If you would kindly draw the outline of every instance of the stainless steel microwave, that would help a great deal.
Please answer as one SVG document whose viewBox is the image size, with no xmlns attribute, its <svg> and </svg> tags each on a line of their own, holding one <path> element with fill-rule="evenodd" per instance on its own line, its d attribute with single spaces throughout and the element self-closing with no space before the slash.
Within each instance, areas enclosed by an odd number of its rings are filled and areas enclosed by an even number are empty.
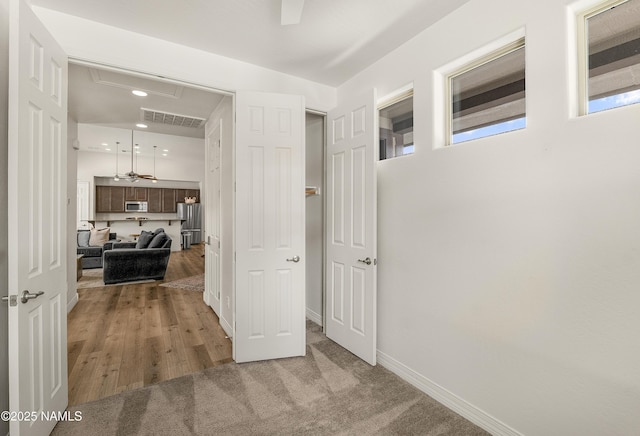
<svg viewBox="0 0 640 436">
<path fill-rule="evenodd" d="M 125 204 L 125 212 L 147 212 L 148 210 L 148 203 L 145 201 L 126 201 Z"/>
</svg>

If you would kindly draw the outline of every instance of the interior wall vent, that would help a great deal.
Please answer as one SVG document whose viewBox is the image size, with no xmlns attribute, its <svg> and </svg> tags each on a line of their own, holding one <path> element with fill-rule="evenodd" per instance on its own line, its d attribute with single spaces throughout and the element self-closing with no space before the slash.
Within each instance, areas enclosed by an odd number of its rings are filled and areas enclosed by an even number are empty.
<svg viewBox="0 0 640 436">
<path fill-rule="evenodd" d="M 196 128 L 200 128 L 206 120 L 206 119 L 191 116 L 169 113 L 145 108 L 141 108 L 143 113 L 143 121 L 169 125 Z"/>
</svg>

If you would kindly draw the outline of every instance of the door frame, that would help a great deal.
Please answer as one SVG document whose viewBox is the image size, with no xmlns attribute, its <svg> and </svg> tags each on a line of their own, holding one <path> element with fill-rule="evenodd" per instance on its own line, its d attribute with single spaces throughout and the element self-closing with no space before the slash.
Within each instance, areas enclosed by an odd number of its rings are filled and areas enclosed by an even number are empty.
<svg viewBox="0 0 640 436">
<path fill-rule="evenodd" d="M 94 67 L 125 74 L 185 86 L 204 91 L 231 97 L 232 101 L 232 113 L 235 114 L 236 108 L 235 100 L 236 96 L 235 91 L 227 90 L 172 77 L 168 77 L 157 74 L 139 71 L 129 67 L 112 64 L 106 64 L 101 62 L 79 57 L 69 56 L 68 63 L 89 67 Z M 322 203 L 323 223 L 322 230 L 323 234 L 322 253 L 322 282 L 321 286 L 322 294 L 322 330 L 326 330 L 326 318 L 327 314 L 326 305 L 326 282 L 325 277 L 327 266 L 327 247 L 328 221 L 326 216 L 327 208 L 327 196 L 323 195 Z M 328 139 L 326 134 L 327 120 L 327 111 L 318 110 L 311 108 L 305 107 L 305 112 L 320 116 L 323 120 L 323 169 L 322 194 L 326 194 L 327 184 L 327 149 Z M 235 324 L 236 303 L 235 298 L 235 261 L 234 264 L 234 273 L 232 278 L 234 291 L 232 295 L 233 313 L 232 324 Z M 233 158 L 235 161 L 235 119 L 233 119 L 233 146 Z M 235 196 L 232 210 L 233 218 L 235 223 Z M 236 244 L 235 236 L 232 236 L 233 252 Z M 378 112 L 377 107 L 373 110 Z M 235 172 L 232 177 L 235 179 Z M 75 213 L 72 218 L 75 220 Z"/>
</svg>

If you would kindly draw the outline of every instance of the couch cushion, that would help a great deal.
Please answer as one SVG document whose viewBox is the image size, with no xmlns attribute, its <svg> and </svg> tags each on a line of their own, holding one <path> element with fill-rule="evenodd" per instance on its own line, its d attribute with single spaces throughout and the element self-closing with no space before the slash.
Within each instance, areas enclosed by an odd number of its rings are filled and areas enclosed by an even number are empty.
<svg viewBox="0 0 640 436">
<path fill-rule="evenodd" d="M 138 238 L 138 240 L 136 244 L 136 249 L 142 249 L 147 248 L 149 244 L 152 240 L 154 235 L 150 232 L 146 231 L 143 230 Z"/>
<path fill-rule="evenodd" d="M 78 247 L 77 250 L 77 254 L 82 254 L 86 257 L 101 257 L 103 252 L 102 247 Z"/>
<path fill-rule="evenodd" d="M 96 247 L 102 247 L 109 239 L 109 228 L 102 229 L 90 229 L 90 235 L 89 246 Z"/>
<path fill-rule="evenodd" d="M 78 230 L 77 235 L 77 246 L 80 247 L 88 247 L 91 234 L 89 230 Z"/>
<path fill-rule="evenodd" d="M 147 248 L 160 248 L 164 246 L 168 239 L 168 235 L 164 232 L 159 232 L 161 233 L 156 234 L 148 245 Z"/>
</svg>

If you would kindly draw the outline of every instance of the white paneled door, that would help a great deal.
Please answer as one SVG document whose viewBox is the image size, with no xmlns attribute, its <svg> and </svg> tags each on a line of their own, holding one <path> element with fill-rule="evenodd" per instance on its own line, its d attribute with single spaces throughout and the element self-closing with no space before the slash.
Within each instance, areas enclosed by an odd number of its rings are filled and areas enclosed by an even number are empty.
<svg viewBox="0 0 640 436">
<path fill-rule="evenodd" d="M 205 291 L 203 296 L 205 303 L 209 305 L 220 318 L 221 306 L 221 220 L 222 216 L 221 187 L 221 119 L 210 119 L 205 126 L 206 148 L 206 174 L 205 178 L 206 208 L 205 217 L 206 221 L 205 232 L 205 264 L 206 274 Z"/>
<path fill-rule="evenodd" d="M 30 412 L 29 417 L 17 415 L 10 422 L 11 436 L 48 435 L 57 422 L 52 413 L 65 411 L 68 400 L 66 335 L 67 277 L 66 232 L 67 208 L 66 187 L 67 74 L 67 57 L 23 0 L 10 0 L 9 116 L 8 197 L 9 255 L 9 402 L 11 412 Z"/>
<path fill-rule="evenodd" d="M 236 252 L 236 292 L 234 345 L 234 357 L 237 363 L 243 362 L 304 355 L 306 347 L 305 314 L 305 217 L 304 188 L 305 172 L 304 97 L 266 93 L 238 92 L 236 96 L 236 208 L 235 212 Z"/>
<path fill-rule="evenodd" d="M 372 365 L 376 365 L 376 272 L 377 268 L 376 227 L 376 190 L 375 163 L 377 159 L 377 124 L 375 106 L 375 91 L 371 91 L 368 95 L 346 101 L 328 114 L 327 131 L 327 240 L 325 331 L 328 337 Z"/>
</svg>

